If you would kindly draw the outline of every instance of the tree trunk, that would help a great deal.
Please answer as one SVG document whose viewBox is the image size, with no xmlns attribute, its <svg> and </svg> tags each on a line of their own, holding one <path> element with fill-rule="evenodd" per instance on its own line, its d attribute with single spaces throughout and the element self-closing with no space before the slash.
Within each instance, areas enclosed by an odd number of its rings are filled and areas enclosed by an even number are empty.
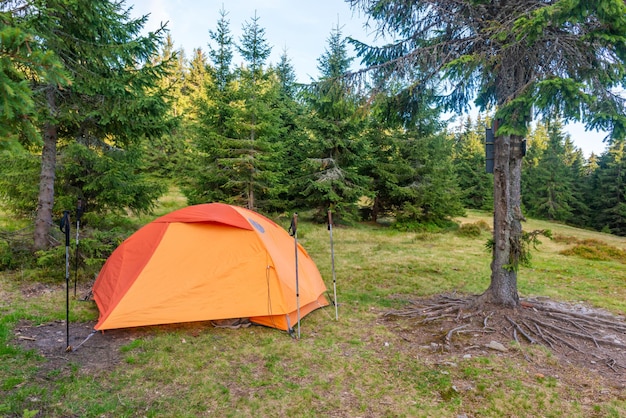
<svg viewBox="0 0 626 418">
<path fill-rule="evenodd" d="M 255 210 L 254 203 L 254 199 L 255 199 L 254 195 L 254 191 L 252 181 L 250 181 L 248 185 L 248 191 L 247 208 L 250 210 Z"/>
<path fill-rule="evenodd" d="M 380 200 L 378 196 L 376 196 L 373 203 L 370 217 L 373 222 L 376 223 L 379 215 L 380 209 Z"/>
<path fill-rule="evenodd" d="M 521 146 L 522 138 L 518 136 L 504 135 L 495 138 L 494 171 L 494 235 L 491 283 L 487 290 L 483 295 L 484 300 L 493 303 L 510 307 L 515 307 L 519 305 L 519 298 L 517 290 L 517 272 L 521 251 L 521 243 L 522 231 L 521 222 L 523 218 L 521 211 L 521 177 L 522 155 Z"/>
<path fill-rule="evenodd" d="M 57 126 L 52 122 L 47 122 L 44 127 L 43 138 L 44 143 L 42 153 L 41 168 L 37 211 L 35 223 L 34 238 L 34 246 L 36 250 L 42 250 L 48 248 L 49 244 L 48 236 L 53 222 L 52 218 L 54 199 L 54 188 L 56 164 L 57 132 Z M 55 115 L 56 111 L 55 92 L 53 88 L 49 88 L 46 95 L 47 101 L 51 115 Z"/>
</svg>

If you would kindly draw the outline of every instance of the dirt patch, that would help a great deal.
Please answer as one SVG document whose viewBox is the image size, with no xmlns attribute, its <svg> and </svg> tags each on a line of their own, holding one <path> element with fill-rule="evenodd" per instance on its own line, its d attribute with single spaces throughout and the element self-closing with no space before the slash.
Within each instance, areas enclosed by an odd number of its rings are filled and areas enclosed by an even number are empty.
<svg viewBox="0 0 626 418">
<path fill-rule="evenodd" d="M 20 290 L 22 294 L 25 298 L 31 298 L 40 297 L 46 295 L 53 295 L 61 292 L 61 291 L 65 292 L 65 285 L 52 285 L 40 283 L 31 283 L 20 286 Z"/>
<path fill-rule="evenodd" d="M 211 322 L 200 322 L 108 330 L 101 332 L 94 330 L 95 321 L 79 323 L 70 323 L 69 332 L 69 345 L 73 348 L 67 351 L 67 327 L 65 321 L 55 321 L 39 325 L 26 321 L 21 321 L 14 331 L 14 343 L 27 350 L 33 350 L 45 358 L 45 362 L 40 367 L 39 374 L 44 376 L 49 372 L 55 370 L 65 370 L 75 365 L 79 365 L 82 373 L 89 373 L 112 369 L 123 360 L 124 356 L 121 348 L 137 339 L 150 338 L 159 332 L 171 332 L 179 330 L 185 330 L 192 336 L 196 336 L 205 329 L 215 327 Z"/>
<path fill-rule="evenodd" d="M 79 323 L 71 323 L 69 329 L 69 344 L 77 349 L 67 350 L 67 329 L 65 321 L 58 321 L 37 325 L 22 320 L 15 329 L 15 343 L 27 350 L 34 350 L 47 360 L 41 366 L 40 373 L 45 374 L 52 370 L 62 370 L 74 364 L 80 365 L 82 370 L 87 373 L 113 367 L 122 360 L 120 347 L 138 338 L 139 334 L 136 330 L 116 330 L 108 331 L 104 334 L 100 332 L 93 333 L 95 322 Z"/>
</svg>

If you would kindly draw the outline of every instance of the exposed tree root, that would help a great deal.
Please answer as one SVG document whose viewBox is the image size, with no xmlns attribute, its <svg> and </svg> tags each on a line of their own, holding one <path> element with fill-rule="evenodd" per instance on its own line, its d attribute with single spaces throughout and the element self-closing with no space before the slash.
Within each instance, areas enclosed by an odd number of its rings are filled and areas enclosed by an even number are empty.
<svg viewBox="0 0 626 418">
<path fill-rule="evenodd" d="M 418 319 L 420 324 L 427 324 L 439 321 L 450 329 L 443 334 L 443 343 L 450 349 L 453 345 L 453 339 L 455 335 L 466 333 L 486 335 L 500 332 L 519 343 L 543 345 L 566 359 L 574 355 L 590 364 L 603 364 L 616 373 L 626 373 L 626 323 L 623 317 L 615 316 L 605 312 L 546 300 L 532 299 L 523 299 L 519 308 L 504 308 L 483 302 L 479 296 L 459 297 L 455 295 L 440 295 L 436 297 L 412 302 L 410 306 L 404 309 L 386 313 L 385 317 L 398 317 Z M 525 358 L 530 361 L 529 357 L 524 353 Z"/>
</svg>

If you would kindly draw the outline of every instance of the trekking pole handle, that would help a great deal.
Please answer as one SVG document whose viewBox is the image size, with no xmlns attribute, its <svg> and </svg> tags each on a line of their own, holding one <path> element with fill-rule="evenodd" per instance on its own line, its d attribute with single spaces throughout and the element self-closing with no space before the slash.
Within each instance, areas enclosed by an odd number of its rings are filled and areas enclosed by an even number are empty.
<svg viewBox="0 0 626 418">
<path fill-rule="evenodd" d="M 328 209 L 328 230 L 331 230 L 332 228 L 332 214 L 331 209 Z"/>
<path fill-rule="evenodd" d="M 296 236 L 297 231 L 298 215 L 297 213 L 294 213 L 292 217 L 291 224 L 289 228 L 290 234 L 292 236 Z"/>
<path fill-rule="evenodd" d="M 65 235 L 65 243 L 66 247 L 69 246 L 70 238 L 70 211 L 66 210 L 65 209 L 63 217 L 60 224 L 60 229 Z"/>
</svg>

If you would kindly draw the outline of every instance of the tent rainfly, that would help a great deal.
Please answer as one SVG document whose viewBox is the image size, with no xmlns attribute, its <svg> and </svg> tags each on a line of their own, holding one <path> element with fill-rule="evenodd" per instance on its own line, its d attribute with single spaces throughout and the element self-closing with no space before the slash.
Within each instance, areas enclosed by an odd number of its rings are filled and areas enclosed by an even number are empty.
<svg viewBox="0 0 626 418">
<path fill-rule="evenodd" d="M 100 330 L 162 324 L 240 318 L 249 318 L 251 322 L 291 332 L 298 319 L 297 314 L 298 304 L 301 317 L 320 307 L 328 305 L 324 295 L 326 288 L 316 265 L 301 245 L 297 243 L 299 286 L 299 302 L 296 296 L 296 254 L 292 237 L 276 223 L 253 211 L 220 203 L 212 203 L 186 207 L 161 217 L 144 226 L 123 242 L 109 257 L 94 283 L 93 294 L 100 313 L 95 329 Z"/>
</svg>

